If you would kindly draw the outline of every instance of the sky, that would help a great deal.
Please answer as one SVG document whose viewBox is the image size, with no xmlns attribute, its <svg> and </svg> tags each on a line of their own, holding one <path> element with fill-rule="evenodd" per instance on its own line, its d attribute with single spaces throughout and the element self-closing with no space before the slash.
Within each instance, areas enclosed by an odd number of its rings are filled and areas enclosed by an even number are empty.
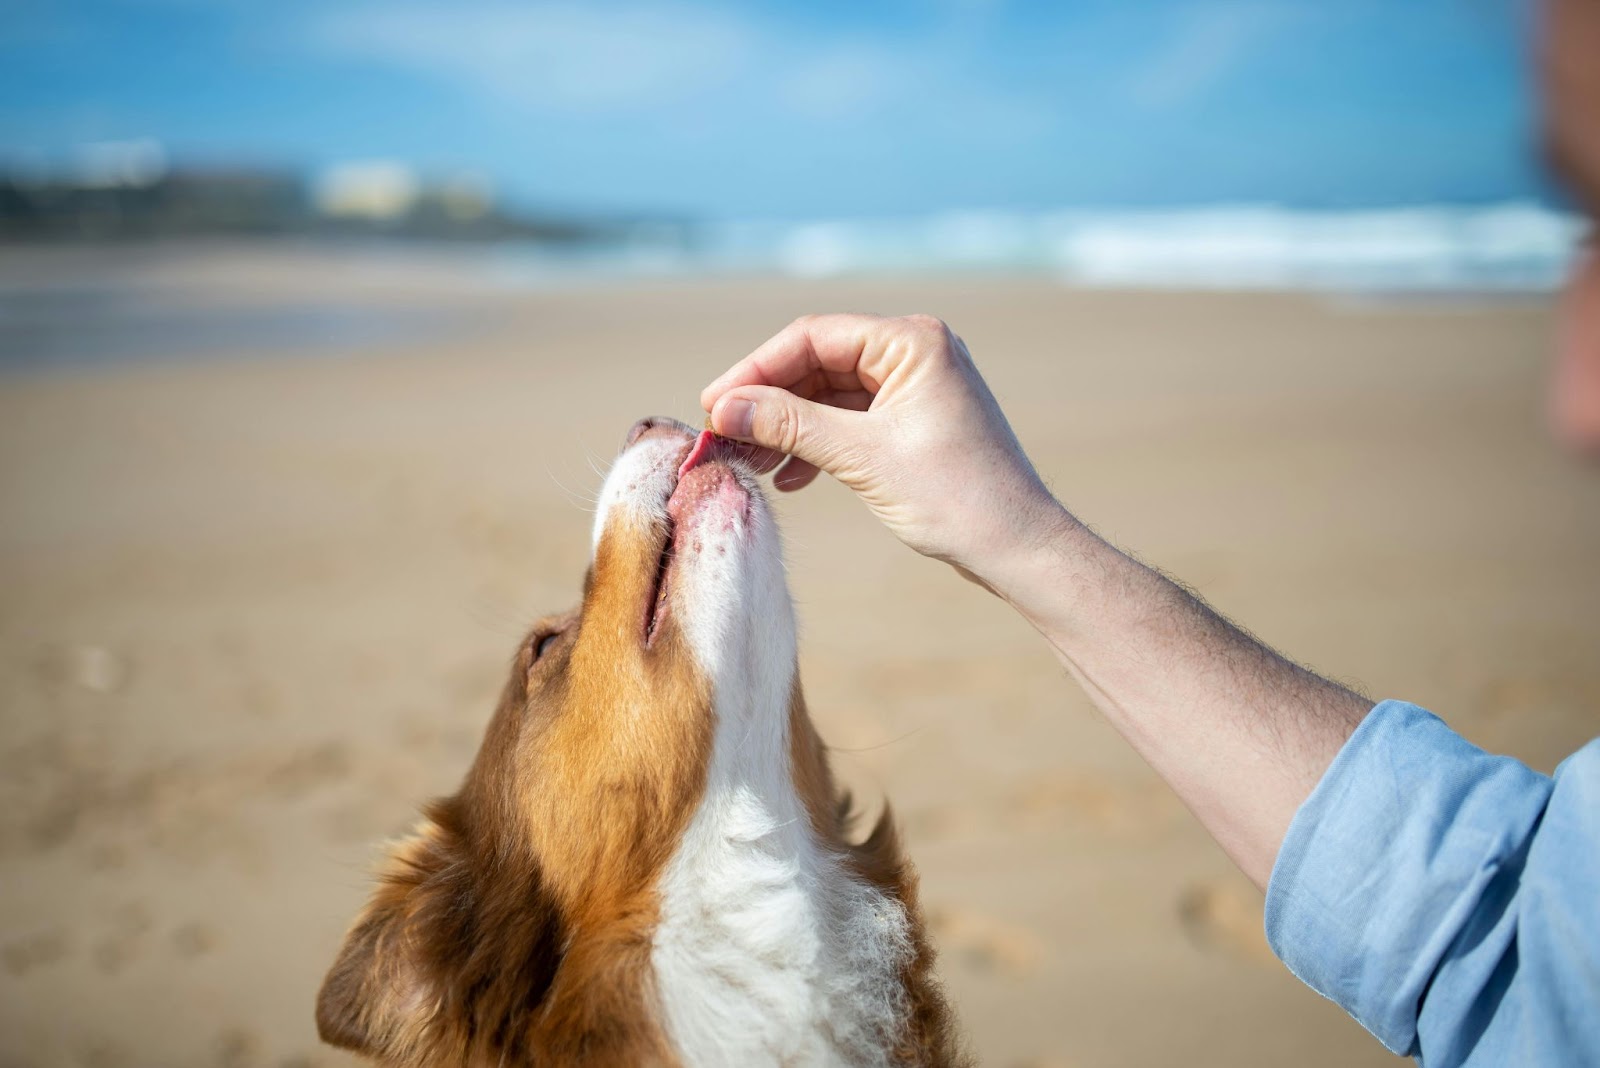
<svg viewBox="0 0 1600 1068">
<path fill-rule="evenodd" d="M 1359 207 L 1548 197 L 1535 154 L 1535 104 L 1527 74 L 1526 0 L 1106 0 L 870 0 L 731 3 L 718 0 L 0 0 L 0 160 L 61 161 L 92 141 L 156 138 L 176 164 L 278 166 L 314 172 L 344 161 L 401 160 L 434 177 L 472 174 L 523 208 L 726 218 L 812 218 L 909 215 L 946 211 L 1271 202 L 1304 207 Z"/>
</svg>

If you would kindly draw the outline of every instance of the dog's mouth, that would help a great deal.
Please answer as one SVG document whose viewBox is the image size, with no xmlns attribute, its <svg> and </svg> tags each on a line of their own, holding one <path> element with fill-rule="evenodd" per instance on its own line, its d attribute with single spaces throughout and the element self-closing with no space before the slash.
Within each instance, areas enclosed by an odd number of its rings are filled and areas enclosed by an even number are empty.
<svg viewBox="0 0 1600 1068">
<path fill-rule="evenodd" d="M 650 596 L 647 603 L 644 630 L 644 639 L 647 647 L 652 644 L 661 621 L 666 614 L 670 591 L 671 568 L 675 552 L 676 523 L 670 517 L 666 519 L 661 548 L 658 558 Z"/>
<path fill-rule="evenodd" d="M 738 454 L 736 444 L 704 430 L 689 443 L 678 466 L 666 504 L 666 515 L 655 572 L 645 613 L 644 642 L 651 646 L 664 620 L 668 617 L 679 560 L 699 554 L 702 546 L 695 529 L 703 522 L 748 523 L 751 491 L 731 462 Z"/>
</svg>

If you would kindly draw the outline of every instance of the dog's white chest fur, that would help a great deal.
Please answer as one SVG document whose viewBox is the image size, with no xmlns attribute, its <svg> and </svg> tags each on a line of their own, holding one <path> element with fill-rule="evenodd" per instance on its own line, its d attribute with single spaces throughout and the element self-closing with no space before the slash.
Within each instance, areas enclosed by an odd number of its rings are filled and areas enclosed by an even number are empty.
<svg viewBox="0 0 1600 1068">
<path fill-rule="evenodd" d="M 899 971 L 911 949 L 904 908 L 842 869 L 838 858 L 824 854 L 811 842 L 803 811 L 779 811 L 747 784 L 724 782 L 709 791 L 662 884 L 662 914 L 652 952 L 667 1030 L 687 1065 L 882 1065 L 907 1013 Z"/>
</svg>

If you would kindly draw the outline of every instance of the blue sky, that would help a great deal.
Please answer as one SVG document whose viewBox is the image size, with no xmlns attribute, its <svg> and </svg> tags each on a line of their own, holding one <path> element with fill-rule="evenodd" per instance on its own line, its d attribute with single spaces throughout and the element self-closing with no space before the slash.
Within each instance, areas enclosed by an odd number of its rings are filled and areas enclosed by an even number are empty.
<svg viewBox="0 0 1600 1068">
<path fill-rule="evenodd" d="M 1099 205 L 1136 206 L 1255 200 L 1314 206 L 1489 200 L 1543 195 L 1525 61 L 1525 9 L 1515 0 L 1059 0 L 1053 3 L 952 0 L 769 3 L 447 0 L 6 0 L 0 23 L 0 153 L 62 159 L 85 141 L 155 137 L 178 162 L 273 164 L 314 169 L 344 160 L 400 159 L 435 174 L 478 173 L 520 204 L 589 210 L 792 218 Z"/>
</svg>

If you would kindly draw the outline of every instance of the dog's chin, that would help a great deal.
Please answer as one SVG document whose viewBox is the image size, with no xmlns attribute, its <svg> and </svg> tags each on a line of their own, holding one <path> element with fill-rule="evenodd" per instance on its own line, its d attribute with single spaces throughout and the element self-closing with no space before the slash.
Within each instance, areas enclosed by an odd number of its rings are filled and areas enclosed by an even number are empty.
<svg viewBox="0 0 1600 1068">
<path fill-rule="evenodd" d="M 715 678 L 733 659 L 753 668 L 759 660 L 792 665 L 795 649 L 792 612 L 781 556 L 781 546 L 768 503 L 751 472 L 736 463 L 717 461 L 697 466 L 683 475 L 667 505 L 672 523 L 670 565 L 664 570 L 667 611 L 688 639 L 703 667 Z"/>
<path fill-rule="evenodd" d="M 706 680 L 716 688 L 730 669 L 743 677 L 769 660 L 785 671 L 792 669 L 795 648 L 793 616 L 781 559 L 781 544 L 770 507 L 756 477 L 729 443 L 711 442 L 681 423 L 652 419 L 646 429 L 633 435 L 613 465 L 600 494 L 595 536 L 597 554 L 607 532 L 627 540 L 642 539 L 637 550 L 615 555 L 641 568 L 630 587 L 639 591 L 638 638 L 647 651 L 666 656 L 673 650 L 692 655 Z"/>
</svg>

